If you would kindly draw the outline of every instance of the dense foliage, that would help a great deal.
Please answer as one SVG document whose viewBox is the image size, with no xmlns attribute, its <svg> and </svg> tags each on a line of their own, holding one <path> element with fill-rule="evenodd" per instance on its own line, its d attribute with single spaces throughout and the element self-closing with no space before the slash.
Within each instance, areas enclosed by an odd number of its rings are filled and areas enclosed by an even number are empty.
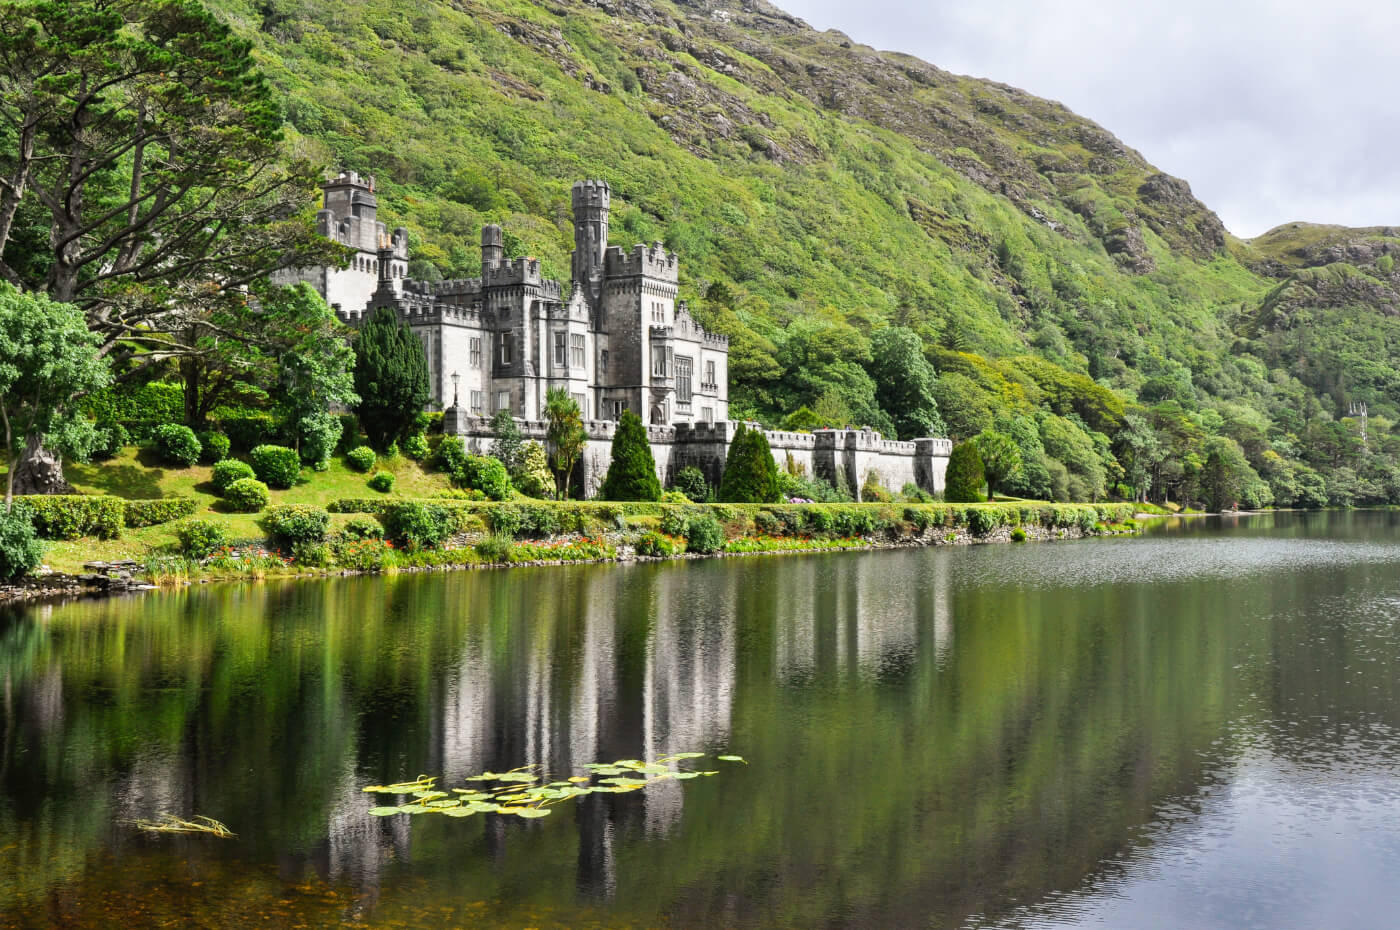
<svg viewBox="0 0 1400 930">
<path fill-rule="evenodd" d="M 0 581 L 8 582 L 27 575 L 39 566 L 43 557 L 43 550 L 30 519 L 30 515 L 22 505 L 0 512 Z"/>
<path fill-rule="evenodd" d="M 265 444 L 254 448 L 249 455 L 249 460 L 258 478 L 272 488 L 289 489 L 294 485 L 300 474 L 301 466 L 300 458 L 296 451 L 287 447 Z"/>
<path fill-rule="evenodd" d="M 359 398 L 357 413 L 372 447 L 383 452 L 397 439 L 408 434 L 417 415 L 430 399 L 427 361 L 421 343 L 408 327 L 400 321 L 397 312 L 388 306 L 378 308 L 360 330 L 355 343 L 354 389 Z"/>
<path fill-rule="evenodd" d="M 976 442 L 968 441 L 958 444 L 953 448 L 947 469 L 944 499 L 951 503 L 973 503 L 982 501 L 981 490 L 986 482 L 984 466 Z"/>
<path fill-rule="evenodd" d="M 256 474 L 252 466 L 240 460 L 230 459 L 225 459 L 214 466 L 212 470 L 212 482 L 217 491 L 222 493 L 237 480 L 255 478 Z"/>
<path fill-rule="evenodd" d="M 157 453 L 165 464 L 185 468 L 195 464 L 202 455 L 203 447 L 193 430 L 182 424 L 163 424 L 154 431 L 152 438 Z"/>
<path fill-rule="evenodd" d="M 598 494 L 599 499 L 614 501 L 658 501 L 661 495 L 661 489 L 647 431 L 640 418 L 633 412 L 629 410 L 623 412 L 613 439 L 610 465 Z"/>
<path fill-rule="evenodd" d="M 256 513 L 266 507 L 270 499 L 268 484 L 254 478 L 242 478 L 234 481 L 223 490 L 222 497 L 229 510 L 239 513 Z"/>
<path fill-rule="evenodd" d="M 772 503 L 780 499 L 780 489 L 776 464 L 764 431 L 748 429 L 746 425 L 740 424 L 730 445 L 723 474 L 717 495 L 718 501 L 740 503 Z"/>
</svg>

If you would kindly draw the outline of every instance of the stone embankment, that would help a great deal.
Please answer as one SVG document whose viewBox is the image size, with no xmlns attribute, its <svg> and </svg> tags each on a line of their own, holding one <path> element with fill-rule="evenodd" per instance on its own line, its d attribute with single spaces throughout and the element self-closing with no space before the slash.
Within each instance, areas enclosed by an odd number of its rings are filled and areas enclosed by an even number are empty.
<svg viewBox="0 0 1400 930">
<path fill-rule="evenodd" d="M 117 562 L 93 562 L 84 564 L 86 571 L 76 574 L 61 573 L 43 569 L 33 575 L 0 586 L 0 604 L 22 603 L 31 601 L 121 594 L 155 589 L 155 587 L 137 576 L 142 567 L 134 561 Z"/>
</svg>

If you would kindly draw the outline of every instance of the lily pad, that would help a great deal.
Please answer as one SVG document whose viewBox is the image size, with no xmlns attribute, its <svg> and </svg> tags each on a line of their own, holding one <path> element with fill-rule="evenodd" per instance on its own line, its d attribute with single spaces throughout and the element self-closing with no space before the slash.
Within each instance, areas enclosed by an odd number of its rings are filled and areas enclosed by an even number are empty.
<svg viewBox="0 0 1400 930">
<path fill-rule="evenodd" d="M 368 811 L 369 815 L 382 817 L 405 813 L 402 807 L 392 806 L 394 807 L 376 807 L 372 808 Z"/>
<path fill-rule="evenodd" d="M 747 764 L 745 760 L 742 757 L 734 755 L 721 755 L 716 757 L 719 761 L 732 762 Z"/>
</svg>

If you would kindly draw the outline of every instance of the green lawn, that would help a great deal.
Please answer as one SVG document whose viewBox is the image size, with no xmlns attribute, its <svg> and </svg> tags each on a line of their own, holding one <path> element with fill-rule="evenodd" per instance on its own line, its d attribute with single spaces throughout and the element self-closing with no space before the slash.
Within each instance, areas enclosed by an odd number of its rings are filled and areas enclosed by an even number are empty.
<svg viewBox="0 0 1400 930">
<path fill-rule="evenodd" d="M 219 500 L 210 481 L 213 467 L 202 465 L 181 469 L 161 465 L 149 449 L 130 447 L 109 461 L 88 464 L 66 463 L 65 475 L 80 494 L 109 494 L 128 499 L 148 499 L 188 495 L 200 502 L 196 517 L 215 518 L 224 523 L 233 539 L 260 539 L 264 535 L 257 525 L 258 514 L 225 514 L 218 509 Z M 87 560 L 143 559 L 149 550 L 174 543 L 173 523 L 152 527 L 125 530 L 121 539 L 106 541 L 90 539 L 46 543 L 45 563 L 59 571 L 78 571 Z M 324 473 L 303 468 L 299 483 L 289 490 L 272 490 L 270 504 L 305 504 L 323 507 L 337 498 L 377 496 L 366 484 L 369 475 L 350 470 L 338 456 Z M 400 456 L 381 461 L 378 467 L 396 474 L 395 490 L 384 497 L 429 498 L 452 487 L 446 475 L 426 470 L 416 462 Z M 337 525 L 351 518 L 334 514 L 333 520 Z"/>
</svg>

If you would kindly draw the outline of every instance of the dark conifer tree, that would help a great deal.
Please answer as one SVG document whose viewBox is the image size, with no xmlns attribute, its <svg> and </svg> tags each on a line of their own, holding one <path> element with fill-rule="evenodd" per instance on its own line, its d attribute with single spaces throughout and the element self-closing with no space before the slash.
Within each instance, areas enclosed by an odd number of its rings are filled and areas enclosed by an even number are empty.
<svg viewBox="0 0 1400 930">
<path fill-rule="evenodd" d="M 773 503 L 780 499 L 780 489 L 776 464 L 765 434 L 760 430 L 750 430 L 741 423 L 730 447 L 718 495 L 719 501 L 737 503 Z"/>
<path fill-rule="evenodd" d="M 363 327 L 356 342 L 355 389 L 361 400 L 357 413 L 371 445 L 381 452 L 411 428 L 417 415 L 426 405 L 430 398 L 427 362 L 421 343 L 408 326 L 401 323 L 395 310 L 389 307 L 379 307 Z"/>
<path fill-rule="evenodd" d="M 645 426 L 637 415 L 630 411 L 624 411 L 612 444 L 612 458 L 608 472 L 598 495 L 600 499 L 615 501 L 659 501 L 662 491 Z"/>
<path fill-rule="evenodd" d="M 944 497 L 945 501 L 959 503 L 974 503 L 983 501 L 981 490 L 986 481 L 984 468 L 976 442 L 968 441 L 955 446 L 951 454 L 946 476 L 946 483 Z"/>
</svg>

